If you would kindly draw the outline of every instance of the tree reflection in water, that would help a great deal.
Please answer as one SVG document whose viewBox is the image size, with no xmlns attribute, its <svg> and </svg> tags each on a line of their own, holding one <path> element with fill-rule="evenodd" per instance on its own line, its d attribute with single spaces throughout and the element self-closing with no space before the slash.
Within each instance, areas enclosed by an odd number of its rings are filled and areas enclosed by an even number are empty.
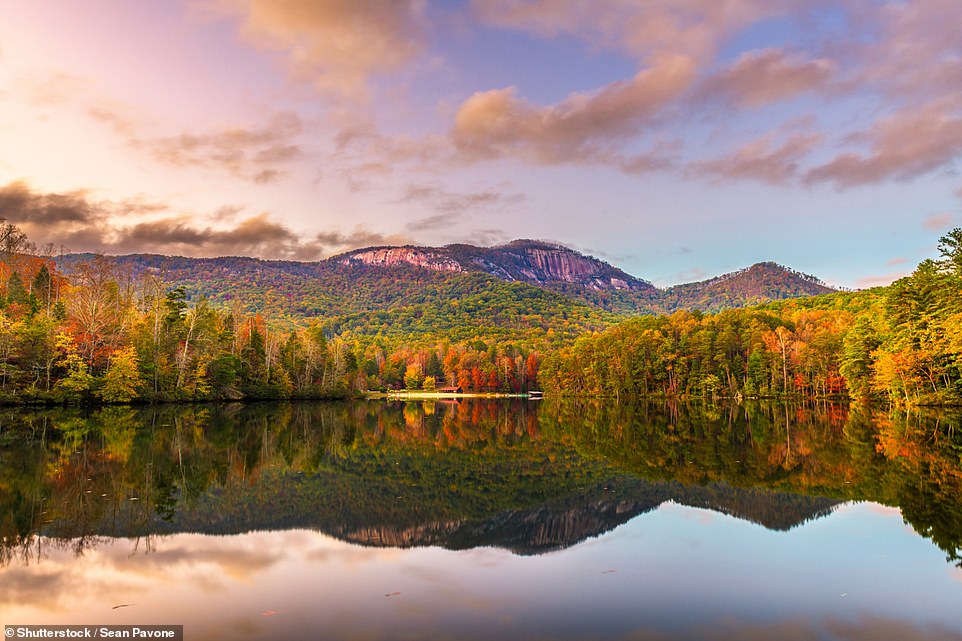
<svg viewBox="0 0 962 641">
<path fill-rule="evenodd" d="M 306 526 L 363 545 L 470 547 L 493 544 L 526 555 L 562 548 L 606 531 L 667 501 L 708 508 L 783 531 L 830 512 L 839 501 L 868 500 L 900 508 L 906 521 L 941 548 L 951 562 L 962 563 L 962 435 L 958 415 L 941 412 L 896 412 L 830 403 L 796 405 L 775 403 L 614 405 L 602 402 L 473 401 L 460 402 L 197 405 L 135 408 L 15 410 L 0 415 L 0 562 L 42 560 L 45 546 L 70 547 L 79 555 L 105 537 L 135 537 L 148 550 L 153 536 L 185 531 L 219 534 Z"/>
</svg>

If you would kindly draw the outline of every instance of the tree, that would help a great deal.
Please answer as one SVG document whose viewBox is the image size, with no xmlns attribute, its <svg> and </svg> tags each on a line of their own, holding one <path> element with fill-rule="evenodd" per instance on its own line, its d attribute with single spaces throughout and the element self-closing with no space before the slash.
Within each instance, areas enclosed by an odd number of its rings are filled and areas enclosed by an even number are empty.
<svg viewBox="0 0 962 641">
<path fill-rule="evenodd" d="M 97 391 L 97 396 L 107 403 L 125 403 L 137 398 L 139 389 L 143 386 L 144 382 L 140 374 L 136 352 L 131 345 L 112 352 L 110 363 L 104 376 L 103 386 Z"/>
<path fill-rule="evenodd" d="M 415 362 L 408 365 L 405 370 L 404 379 L 405 389 L 417 389 L 420 385 L 422 381 L 422 370 L 419 363 Z"/>
<path fill-rule="evenodd" d="M 18 254 L 27 252 L 32 250 L 33 246 L 28 240 L 26 234 L 17 226 L 8 222 L 4 219 L 0 218 L 0 251 L 4 260 L 8 260 L 12 257 Z"/>
<path fill-rule="evenodd" d="M 53 290 L 53 279 L 46 264 L 42 264 L 32 282 L 31 292 L 40 304 L 45 313 L 49 314 L 52 306 Z"/>
<path fill-rule="evenodd" d="M 840 373 L 845 377 L 850 394 L 855 398 L 868 398 L 871 394 L 871 378 L 874 361 L 873 353 L 877 350 L 880 344 L 880 339 L 877 332 L 868 318 L 860 317 L 844 338 L 841 358 Z"/>
<path fill-rule="evenodd" d="M 23 284 L 20 274 L 16 270 L 10 276 L 7 283 L 7 299 L 9 303 L 26 304 L 28 301 L 28 293 Z"/>
<path fill-rule="evenodd" d="M 962 228 L 956 228 L 951 231 L 939 239 L 939 250 L 943 257 L 943 263 L 957 276 L 962 276 Z"/>
<path fill-rule="evenodd" d="M 118 284 L 114 278 L 113 263 L 108 257 L 98 256 L 93 260 L 78 266 L 68 305 L 70 318 L 77 329 L 78 346 L 82 356 L 95 368 L 101 367 L 113 351 L 121 346 L 128 313 Z"/>
<path fill-rule="evenodd" d="M 55 385 L 54 388 L 72 398 L 83 398 L 90 390 L 94 379 L 90 373 L 88 365 L 80 355 L 76 344 L 70 336 L 64 333 L 59 333 L 56 338 L 56 347 L 62 356 L 56 364 L 67 372 Z"/>
<path fill-rule="evenodd" d="M 436 379 L 443 378 L 444 374 L 443 366 L 436 350 L 431 350 L 430 354 L 424 366 L 424 374 L 435 378 Z"/>
</svg>

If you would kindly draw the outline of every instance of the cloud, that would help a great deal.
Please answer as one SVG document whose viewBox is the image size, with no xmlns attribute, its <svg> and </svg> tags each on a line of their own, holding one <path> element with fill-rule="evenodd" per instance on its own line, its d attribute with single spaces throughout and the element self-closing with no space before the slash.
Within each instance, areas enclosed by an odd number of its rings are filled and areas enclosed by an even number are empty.
<svg viewBox="0 0 962 641">
<path fill-rule="evenodd" d="M 856 621 L 837 619 L 828 619 L 825 626 L 832 635 L 847 641 L 900 641 L 906 639 L 915 639 L 921 641 L 948 641 L 958 638 L 958 633 L 939 625 L 925 625 L 921 626 L 906 622 L 872 615 L 863 615 Z"/>
<path fill-rule="evenodd" d="M 282 173 L 276 170 L 266 169 L 259 172 L 252 177 L 253 181 L 257 184 L 266 184 L 276 182 L 282 175 Z"/>
<path fill-rule="evenodd" d="M 35 194 L 23 181 L 17 181 L 0 188 L 0 216 L 13 223 L 35 226 L 48 225 L 56 226 L 65 223 L 76 223 L 91 222 L 96 215 L 95 208 L 87 202 L 85 192 L 78 191 L 61 194 Z"/>
<path fill-rule="evenodd" d="M 71 576 L 68 572 L 62 573 L 53 568 L 49 568 L 44 571 L 40 571 L 35 568 L 21 567 L 14 567 L 4 568 L 4 580 L 0 585 L 0 604 L 8 605 L 28 603 L 41 603 L 58 602 L 58 590 L 64 579 L 64 575 Z"/>
<path fill-rule="evenodd" d="M 394 169 L 392 165 L 386 162 L 376 161 L 370 161 L 342 169 L 341 175 L 346 182 L 349 189 L 355 193 L 365 191 L 369 189 L 375 179 L 382 178 L 393 173 Z"/>
<path fill-rule="evenodd" d="M 817 134 L 798 133 L 789 137 L 779 145 L 775 146 L 776 135 L 772 134 L 747 143 L 729 155 L 691 163 L 689 169 L 693 174 L 721 179 L 753 180 L 772 185 L 784 185 L 794 180 L 799 172 L 799 161 L 811 151 L 823 138 Z"/>
<path fill-rule="evenodd" d="M 956 26 L 958 5 L 954 0 L 929 0 L 917 3 L 853 4 L 848 9 L 853 14 L 852 21 L 865 36 L 857 38 L 848 38 L 838 48 L 852 57 L 854 70 L 853 85 L 877 88 L 886 94 L 886 99 L 901 103 L 914 101 L 917 96 L 947 97 L 957 93 L 957 88 L 962 80 L 962 63 Z"/>
<path fill-rule="evenodd" d="M 112 202 L 101 202 L 93 200 L 88 192 L 79 190 L 62 193 L 41 193 L 34 191 L 26 182 L 16 181 L 0 188 L 0 217 L 20 227 L 32 241 L 40 245 L 49 244 L 69 250 L 85 251 L 98 248 L 104 244 L 104 238 L 111 228 L 111 220 L 128 220 L 155 214 L 165 209 L 165 205 L 144 201 L 141 197 Z"/>
<path fill-rule="evenodd" d="M 44 107 L 57 106 L 74 101 L 78 95 L 90 97 L 92 88 L 90 82 L 76 75 L 60 71 L 54 72 L 24 75 L 14 79 L 14 88 L 32 104 L 38 107 Z"/>
<path fill-rule="evenodd" d="M 707 79 L 700 88 L 699 95 L 708 100 L 725 99 L 745 107 L 757 107 L 792 98 L 804 92 L 822 90 L 826 88 L 836 72 L 836 63 L 824 58 L 809 60 L 778 49 L 764 49 L 744 53 L 727 69 Z"/>
<path fill-rule="evenodd" d="M 502 28 L 516 29 L 546 37 L 567 35 L 579 38 L 597 47 L 615 49 L 641 60 L 670 52 L 703 60 L 711 58 L 720 44 L 744 26 L 767 17 L 798 9 L 801 3 L 773 3 L 762 0 L 732 0 L 725 2 L 714 0 L 647 0 L 641 3 L 630 0 L 612 0 L 604 2 L 589 0 L 471 0 L 472 13 L 481 21 Z"/>
<path fill-rule="evenodd" d="M 304 129 L 304 123 L 295 112 L 277 112 L 261 123 L 247 126 L 231 126 L 209 131 L 188 131 L 168 136 L 150 136 L 145 133 L 151 125 L 135 108 L 107 98 L 89 81 L 64 73 L 46 73 L 34 78 L 18 79 L 17 85 L 40 112 L 49 109 L 57 110 L 67 106 L 79 109 L 79 113 L 108 128 L 129 146 L 164 164 L 186 169 L 203 168 L 225 172 L 257 184 L 276 182 L 287 174 L 284 169 L 304 159 L 305 152 L 296 140 Z"/>
<path fill-rule="evenodd" d="M 427 231 L 446 228 L 460 221 L 461 217 L 456 213 L 453 212 L 449 213 L 444 213 L 417 219 L 406 224 L 405 229 L 411 232 L 416 232 Z"/>
<path fill-rule="evenodd" d="M 99 85 L 90 79 L 61 71 L 32 71 L 14 77 L 12 82 L 16 93 L 23 98 L 39 115 L 50 111 L 62 117 L 62 107 L 79 105 L 83 114 L 127 139 L 135 134 L 138 113 L 138 109 L 130 105 L 107 97 Z"/>
<path fill-rule="evenodd" d="M 296 243 L 298 237 L 283 225 L 270 221 L 265 213 L 241 220 L 233 229 L 219 230 L 194 226 L 190 217 L 176 217 L 137 224 L 122 231 L 118 247 L 131 242 L 137 246 L 152 244 L 170 247 L 181 246 L 201 251 L 214 247 L 221 251 L 226 250 L 249 251 L 253 254 L 261 253 L 259 249 L 278 245 Z"/>
<path fill-rule="evenodd" d="M 123 113 L 115 106 L 102 102 L 99 104 L 95 104 L 88 107 L 87 112 L 90 117 L 99 122 L 107 126 L 122 136 L 129 138 L 134 136 L 136 128 L 133 120 Z"/>
<path fill-rule="evenodd" d="M 324 248 L 326 253 L 339 253 L 354 249 L 372 246 L 412 244 L 412 238 L 401 234 L 391 234 L 387 235 L 371 231 L 363 227 L 356 227 L 353 231 L 346 233 L 339 231 L 329 231 L 316 234 L 313 238 L 313 243 Z"/>
<path fill-rule="evenodd" d="M 431 134 L 417 137 L 406 135 L 387 135 L 378 131 L 375 125 L 369 122 L 350 122 L 343 125 L 334 138 L 336 149 L 334 157 L 341 165 L 340 173 L 352 191 L 361 191 L 370 188 L 375 180 L 393 174 L 401 165 L 437 174 L 441 168 L 447 169 L 459 163 L 450 140 L 446 136 Z"/>
<path fill-rule="evenodd" d="M 438 186 L 418 184 L 408 186 L 397 202 L 402 203 L 424 203 L 443 214 L 429 218 L 436 218 L 457 216 L 476 209 L 489 209 L 496 208 L 500 209 L 519 204 L 525 201 L 525 196 L 520 193 L 503 193 L 493 190 L 465 193 L 453 192 Z M 432 228 L 432 224 L 418 229 Z M 409 230 L 417 222 L 408 225 Z"/>
<path fill-rule="evenodd" d="M 871 275 L 857 279 L 855 284 L 857 289 L 864 289 L 889 285 L 895 281 L 910 275 L 910 272 L 897 272 L 885 274 Z"/>
<path fill-rule="evenodd" d="M 907 180 L 931 172 L 952 162 L 962 153 L 962 112 L 959 107 L 943 101 L 916 107 L 909 107 L 874 122 L 871 128 L 852 137 L 855 142 L 864 141 L 868 148 L 865 152 L 845 151 L 831 160 L 808 171 L 804 179 L 807 184 L 830 182 L 840 189 L 892 179 Z"/>
<path fill-rule="evenodd" d="M 144 148 L 158 161 L 177 167 L 200 167 L 226 171 L 238 177 L 251 180 L 259 184 L 275 181 L 284 174 L 276 166 L 289 164 L 301 159 L 304 153 L 301 147 L 292 141 L 303 131 L 303 123 L 296 113 L 287 112 L 274 115 L 267 123 L 258 127 L 234 127 L 206 133 L 183 133 L 176 136 L 136 140 L 133 145 Z"/>
<path fill-rule="evenodd" d="M 371 3 L 345 0 L 208 0 L 195 2 L 196 6 L 216 14 L 236 17 L 241 20 L 240 30 L 243 38 L 257 48 L 280 53 L 295 76 L 313 82 L 320 90 L 351 99 L 364 98 L 368 92 L 371 75 L 397 72 L 421 54 L 425 47 L 425 0 L 395 0 Z"/>
<path fill-rule="evenodd" d="M 512 238 L 505 230 L 497 228 L 485 228 L 481 229 L 474 229 L 464 238 L 464 242 L 478 246 L 495 246 L 506 242 Z"/>
<path fill-rule="evenodd" d="M 819 3 L 797 1 L 774 3 L 757 0 L 653 0 L 643 3 L 620 0 L 602 3 L 585 0 L 471 0 L 472 15 L 484 24 L 549 38 L 574 37 L 596 48 L 615 50 L 638 63 L 643 70 L 633 79 L 610 84 L 591 94 L 573 94 L 555 105 L 537 106 L 522 98 L 518 87 L 508 87 L 478 92 L 460 104 L 450 138 L 463 157 L 473 161 L 511 157 L 535 164 L 598 164 L 636 173 L 677 168 L 704 177 L 760 181 L 781 186 L 801 179 L 806 184 L 830 183 L 842 188 L 891 180 L 906 180 L 949 167 L 962 151 L 962 115 L 956 89 L 962 81 L 962 58 L 953 24 L 957 6 L 949 0 L 935 0 L 930 3 L 851 4 L 836 8 L 842 21 L 839 32 L 825 26 Z M 672 162 L 686 150 L 677 149 L 672 153 L 636 153 L 644 135 L 656 128 L 667 132 L 684 119 L 710 114 L 729 123 L 747 110 L 758 110 L 811 92 L 858 100 L 864 107 L 862 114 L 894 109 L 854 137 L 843 129 L 794 135 L 780 142 L 775 136 L 735 144 L 736 151 L 724 157 Z M 809 35 L 788 48 L 777 43 L 741 53 L 734 61 L 721 64 L 722 51 L 744 30 L 771 19 L 809 28 Z M 834 144 L 834 155 L 810 165 L 803 162 L 826 144 Z M 919 104 L 919 96 L 926 96 L 930 104 Z M 644 76 L 659 75 L 657 83 Z M 687 61 L 684 74 L 678 62 Z M 676 61 L 672 74 L 668 61 Z"/>
<path fill-rule="evenodd" d="M 86 191 L 62 193 L 40 193 L 32 190 L 25 182 L 14 182 L 0 188 L 0 216 L 21 227 L 33 242 L 63 246 L 65 251 L 82 252 L 89 251 L 116 254 L 145 252 L 194 256 L 246 255 L 267 258 L 301 260 L 315 260 L 331 253 L 368 245 L 407 241 L 406 237 L 382 235 L 359 228 L 350 233 L 335 231 L 323 232 L 307 238 L 274 219 L 267 213 L 245 215 L 242 207 L 226 205 L 206 216 L 194 214 L 173 214 L 169 205 L 133 199 L 121 201 L 97 201 Z"/>
<path fill-rule="evenodd" d="M 231 222 L 236 220 L 237 216 L 243 212 L 243 208 L 235 205 L 225 205 L 220 207 L 214 212 L 208 216 L 208 219 L 212 221 L 225 222 Z"/>
<path fill-rule="evenodd" d="M 944 231 L 952 226 L 956 216 L 951 212 L 941 212 L 943 213 L 934 214 L 927 217 L 923 220 L 922 225 L 927 230 L 935 232 L 940 232 Z"/>
<path fill-rule="evenodd" d="M 909 260 L 905 257 L 896 257 L 886 261 L 886 266 L 893 267 L 899 265 L 907 264 Z"/>
<path fill-rule="evenodd" d="M 678 283 L 683 283 L 698 282 L 706 279 L 708 275 L 704 269 L 696 266 L 688 270 L 676 273 L 672 279 L 673 282 Z"/>
<path fill-rule="evenodd" d="M 618 151 L 625 138 L 637 135 L 645 125 L 653 122 L 658 112 L 688 88 L 695 75 L 694 61 L 689 58 L 675 56 L 662 58 L 627 81 L 613 83 L 592 94 L 574 93 L 555 105 L 540 107 L 518 97 L 515 88 L 511 87 L 475 93 L 458 108 L 450 138 L 462 154 L 473 158 L 521 157 L 539 164 L 552 164 L 576 162 L 630 162 Z"/>
<path fill-rule="evenodd" d="M 197 224 L 195 217 L 177 216 L 116 229 L 104 250 L 113 253 L 133 253 L 147 251 L 159 253 L 195 256 L 219 256 L 232 255 L 291 260 L 317 260 L 334 253 L 371 245 L 404 242 L 408 239 L 376 233 L 360 228 L 350 233 L 335 231 L 322 232 L 305 238 L 285 225 L 274 220 L 265 212 L 241 219 L 228 228 Z"/>
</svg>

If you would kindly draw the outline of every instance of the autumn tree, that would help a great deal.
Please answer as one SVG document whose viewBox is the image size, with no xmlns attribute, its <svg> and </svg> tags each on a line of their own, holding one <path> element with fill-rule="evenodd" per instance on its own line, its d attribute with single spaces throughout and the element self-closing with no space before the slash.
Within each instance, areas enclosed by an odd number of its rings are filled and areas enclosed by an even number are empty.
<svg viewBox="0 0 962 641">
<path fill-rule="evenodd" d="M 97 392 L 97 396 L 107 403 L 126 403 L 138 397 L 143 380 L 140 374 L 136 352 L 132 346 L 127 346 L 113 352 L 103 380 L 103 384 Z"/>
</svg>

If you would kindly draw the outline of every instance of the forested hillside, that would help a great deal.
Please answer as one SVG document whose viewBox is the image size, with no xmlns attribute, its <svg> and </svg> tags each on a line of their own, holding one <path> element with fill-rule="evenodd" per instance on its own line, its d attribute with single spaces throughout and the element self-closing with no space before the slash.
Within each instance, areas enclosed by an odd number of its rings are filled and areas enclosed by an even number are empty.
<svg viewBox="0 0 962 641">
<path fill-rule="evenodd" d="M 461 387 L 464 391 L 521 392 L 542 388 L 557 395 L 708 397 L 783 396 L 881 398 L 904 404 L 959 403 L 962 395 L 959 361 L 962 348 L 962 229 L 941 238 L 942 259 L 922 263 L 912 276 L 875 291 L 831 293 L 709 313 L 695 309 L 628 317 L 629 295 L 652 296 L 650 289 L 593 289 L 572 280 L 556 291 L 524 282 L 507 281 L 480 271 L 441 271 L 405 263 L 391 266 L 326 261 L 314 264 L 237 258 L 193 259 L 141 256 L 122 257 L 72 256 L 60 262 L 36 256 L 18 228 L 6 224 L 0 236 L 0 397 L 7 402 L 94 402 L 346 396 L 366 389 Z M 713 299 L 707 292 L 729 292 L 729 303 L 826 290 L 816 279 L 764 263 L 734 275 L 670 290 L 677 305 Z"/>
<path fill-rule="evenodd" d="M 748 268 L 704 281 L 674 286 L 661 292 L 660 300 L 661 306 L 665 311 L 684 310 L 718 311 L 760 304 L 769 301 L 820 295 L 835 291 L 814 276 L 803 274 L 771 262 L 756 263 Z"/>
<path fill-rule="evenodd" d="M 590 329 L 600 329 L 611 321 L 599 310 L 530 285 L 504 282 L 482 274 L 460 274 L 451 280 L 412 268 L 411 279 L 362 267 L 340 272 L 340 280 L 300 278 L 289 281 L 317 294 L 318 313 L 297 317 L 253 313 L 232 300 L 236 292 L 257 291 L 268 300 L 291 293 L 272 287 L 275 273 L 309 268 L 299 263 L 267 263 L 245 259 L 225 259 L 243 266 L 244 279 L 236 279 L 237 271 L 209 264 L 209 278 L 197 281 L 193 298 L 176 279 L 177 260 L 151 259 L 171 270 L 148 264 L 136 271 L 129 262 L 94 256 L 71 258 L 69 277 L 58 270 L 54 260 L 36 257 L 21 230 L 6 224 L 4 251 L 0 259 L 0 400 L 11 403 L 36 402 L 110 403 L 135 401 L 284 398 L 346 396 L 369 388 L 455 386 L 474 391 L 522 392 L 536 387 L 540 351 Z M 322 300 L 344 316 L 324 312 Z"/>
<path fill-rule="evenodd" d="M 816 279 L 769 262 L 706 281 L 661 290 L 604 262 L 560 246 L 532 241 L 516 241 L 492 249 L 459 244 L 445 247 L 373 247 L 318 262 L 269 261 L 243 257 L 191 258 L 141 254 L 113 257 L 118 271 L 136 279 L 148 275 L 183 288 L 190 301 L 206 298 L 209 302 L 294 325 L 318 317 L 335 324 L 343 322 L 362 333 L 378 333 L 378 327 L 369 326 L 361 320 L 366 313 L 405 308 L 400 316 L 423 315 L 434 317 L 447 301 L 483 294 L 492 299 L 504 298 L 506 308 L 517 307 L 507 300 L 519 296 L 526 300 L 545 328 L 563 332 L 598 328 L 598 321 L 611 322 L 601 311 L 622 316 L 649 313 L 666 313 L 680 309 L 716 311 L 785 298 L 813 295 L 833 291 Z M 57 258 L 57 264 L 66 274 L 96 258 L 91 254 L 74 254 Z M 507 318 L 498 319 L 499 328 L 530 328 Z M 397 326 L 423 331 L 425 326 L 414 327 L 401 317 Z M 442 329 L 452 331 L 450 322 Z"/>
<path fill-rule="evenodd" d="M 581 337 L 574 344 L 553 352 L 545 363 L 540 377 L 549 391 L 559 394 L 586 394 L 633 398 L 655 395 L 676 396 L 830 396 L 885 399 L 902 404 L 962 404 L 962 229 L 957 229 L 940 239 L 941 259 L 923 261 L 913 274 L 885 288 L 855 293 L 841 293 L 770 303 L 757 307 L 724 311 L 714 315 L 680 311 L 670 316 L 632 318 L 602 333 Z"/>
</svg>

